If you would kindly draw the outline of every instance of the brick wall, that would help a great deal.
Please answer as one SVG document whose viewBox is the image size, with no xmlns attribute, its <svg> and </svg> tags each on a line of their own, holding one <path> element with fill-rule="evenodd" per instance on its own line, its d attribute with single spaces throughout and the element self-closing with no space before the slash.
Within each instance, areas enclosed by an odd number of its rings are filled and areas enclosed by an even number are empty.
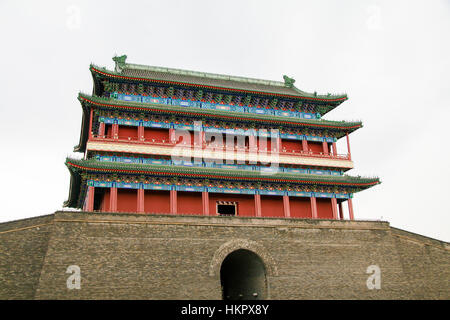
<svg viewBox="0 0 450 320">
<path fill-rule="evenodd" d="M 9 222 L 0 224 L 0 299 L 33 299 L 34 297 L 47 248 L 48 241 L 51 231 L 51 224 L 53 220 L 53 215 L 48 215 L 35 218 Z"/>
<path fill-rule="evenodd" d="M 0 267 L 0 298 L 32 298 L 35 289 L 35 298 L 44 299 L 221 299 L 220 264 L 228 254 L 240 248 L 250 250 L 258 254 L 264 262 L 267 271 L 268 295 L 270 299 L 450 299 L 450 259 L 449 244 L 390 227 L 386 222 L 252 218 L 189 216 L 170 216 L 67 212 L 57 212 L 52 216 L 30 219 L 36 224 L 50 220 L 54 223 L 49 226 L 5 233 L 0 233 L 2 261 Z M 66 281 L 69 276 L 65 271 L 69 265 L 78 265 L 81 270 L 81 290 L 67 290 Z M 381 270 L 381 290 L 368 290 L 366 283 L 368 276 L 366 270 L 369 265 L 378 265 Z M 0 225 L 0 231 L 16 229 L 22 221 Z M 4 282 L 12 276 L 15 281 Z M 28 247 L 33 253 L 28 255 Z"/>
</svg>

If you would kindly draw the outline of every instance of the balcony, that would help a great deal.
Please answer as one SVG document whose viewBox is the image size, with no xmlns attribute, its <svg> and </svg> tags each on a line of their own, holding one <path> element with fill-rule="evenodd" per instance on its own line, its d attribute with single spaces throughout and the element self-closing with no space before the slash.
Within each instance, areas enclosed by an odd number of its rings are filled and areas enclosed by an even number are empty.
<svg viewBox="0 0 450 320">
<path fill-rule="evenodd" d="M 109 136 L 102 136 L 94 135 L 87 141 L 87 151 L 94 151 L 113 152 L 171 156 L 210 159 L 223 159 L 223 160 L 259 163 L 278 163 L 298 165 L 329 167 L 344 169 L 349 169 L 353 168 L 353 163 L 349 155 L 343 154 L 335 154 L 331 153 L 327 154 L 319 152 L 290 150 L 282 147 L 280 151 L 264 148 L 258 149 L 251 146 L 223 146 L 212 143 L 199 143 L 189 144 L 181 142 L 177 143 L 173 142 L 168 139 L 148 139 L 126 136 L 119 136 L 116 138 Z"/>
</svg>

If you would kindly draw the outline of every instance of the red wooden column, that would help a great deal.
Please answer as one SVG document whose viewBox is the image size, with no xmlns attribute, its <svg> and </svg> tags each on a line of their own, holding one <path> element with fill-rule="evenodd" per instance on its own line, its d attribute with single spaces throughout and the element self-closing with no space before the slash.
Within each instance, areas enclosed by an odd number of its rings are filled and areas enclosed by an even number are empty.
<svg viewBox="0 0 450 320">
<path fill-rule="evenodd" d="M 347 146 L 348 152 L 348 156 L 351 161 L 351 152 L 350 147 L 349 136 L 347 132 L 346 134 Z"/>
<path fill-rule="evenodd" d="M 201 165 L 203 160 L 202 155 L 202 151 L 204 144 L 204 131 L 202 130 L 195 130 L 195 127 L 194 130 L 194 155 L 193 159 L 194 163 Z"/>
<path fill-rule="evenodd" d="M 336 156 L 337 154 L 337 146 L 336 142 L 333 142 L 332 145 L 333 155 Z"/>
<path fill-rule="evenodd" d="M 333 197 L 332 199 L 331 197 L 332 209 L 333 219 L 338 219 L 337 199 Z"/>
<path fill-rule="evenodd" d="M 98 137 L 101 138 L 105 138 L 105 124 L 104 122 L 100 122 L 99 127 L 99 133 Z"/>
<path fill-rule="evenodd" d="M 88 187 L 87 197 L 87 201 L 85 209 L 87 211 L 93 211 L 94 209 L 94 201 L 95 187 L 91 186 Z"/>
<path fill-rule="evenodd" d="M 138 140 L 142 142 L 144 141 L 144 127 L 141 123 L 138 127 Z"/>
<path fill-rule="evenodd" d="M 201 141 L 202 149 L 204 145 L 205 147 L 206 141 L 206 132 L 202 130 L 200 133 L 201 133 Z"/>
<path fill-rule="evenodd" d="M 312 217 L 313 219 L 317 219 L 318 218 L 317 207 L 316 198 L 315 196 L 311 196 L 310 200 L 311 200 Z"/>
<path fill-rule="evenodd" d="M 249 135 L 249 152 L 257 152 L 258 148 L 257 143 L 257 137 L 253 135 Z"/>
<path fill-rule="evenodd" d="M 257 137 L 258 136 L 253 135 L 249 135 L 248 137 L 249 141 L 248 150 L 249 155 L 251 153 L 253 158 L 249 161 L 249 164 L 257 164 L 258 159 L 254 154 L 258 152 Z M 249 157 L 250 159 L 250 156 Z"/>
<path fill-rule="evenodd" d="M 302 151 L 307 152 L 308 150 L 308 143 L 306 139 L 303 139 L 302 142 Z"/>
<path fill-rule="evenodd" d="M 255 213 L 257 217 L 261 217 L 262 216 L 261 203 L 261 199 L 260 194 L 256 193 L 255 196 Z"/>
<path fill-rule="evenodd" d="M 145 190 L 141 186 L 137 191 L 137 212 L 139 213 L 143 213 L 145 212 L 144 203 L 144 194 Z"/>
<path fill-rule="evenodd" d="M 341 201 L 338 205 L 339 211 L 339 216 L 340 220 L 343 220 L 344 219 L 344 215 L 342 203 Z"/>
<path fill-rule="evenodd" d="M 194 128 L 194 140 L 193 142 L 195 147 L 198 148 L 202 148 L 204 140 L 204 131 L 202 130 L 195 130 Z"/>
<path fill-rule="evenodd" d="M 271 148 L 272 150 L 271 151 L 278 153 L 280 153 L 282 149 L 282 139 L 279 137 L 278 136 L 276 141 L 277 143 L 275 149 L 272 145 Z"/>
<path fill-rule="evenodd" d="M 350 198 L 349 197 L 348 202 L 349 216 L 350 220 L 354 220 L 354 215 L 353 208 L 352 199 Z"/>
<path fill-rule="evenodd" d="M 111 187 L 110 192 L 110 212 L 116 212 L 117 210 L 117 188 L 115 187 Z"/>
<path fill-rule="evenodd" d="M 175 214 L 177 214 L 177 191 L 175 190 L 170 190 L 170 213 Z"/>
<path fill-rule="evenodd" d="M 112 124 L 112 135 L 114 139 L 118 139 L 119 131 L 119 125 L 117 123 L 113 123 L 115 124 Z"/>
<path fill-rule="evenodd" d="M 325 141 L 322 142 L 323 153 L 326 155 L 330 154 L 329 153 L 328 143 Z"/>
<path fill-rule="evenodd" d="M 289 196 L 287 195 L 283 195 L 283 201 L 284 215 L 286 218 L 290 218 L 290 207 Z"/>
<path fill-rule="evenodd" d="M 202 199 L 203 215 L 209 215 L 209 193 L 207 191 L 203 191 L 205 192 L 202 192 Z"/>
<path fill-rule="evenodd" d="M 93 135 L 92 133 L 93 119 L 93 109 L 91 106 L 90 112 L 89 127 L 89 139 L 91 139 Z"/>
<path fill-rule="evenodd" d="M 176 143 L 175 130 L 174 128 L 169 128 L 169 139 L 171 143 Z"/>
</svg>

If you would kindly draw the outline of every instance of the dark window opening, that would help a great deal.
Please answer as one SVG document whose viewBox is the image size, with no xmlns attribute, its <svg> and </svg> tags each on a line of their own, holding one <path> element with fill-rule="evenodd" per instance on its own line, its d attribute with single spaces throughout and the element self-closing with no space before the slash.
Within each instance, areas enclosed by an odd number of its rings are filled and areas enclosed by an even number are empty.
<svg viewBox="0 0 450 320">
<path fill-rule="evenodd" d="M 236 215 L 236 204 L 218 204 L 217 207 L 217 214 L 222 215 L 228 215 L 233 216 L 231 215 Z"/>
</svg>

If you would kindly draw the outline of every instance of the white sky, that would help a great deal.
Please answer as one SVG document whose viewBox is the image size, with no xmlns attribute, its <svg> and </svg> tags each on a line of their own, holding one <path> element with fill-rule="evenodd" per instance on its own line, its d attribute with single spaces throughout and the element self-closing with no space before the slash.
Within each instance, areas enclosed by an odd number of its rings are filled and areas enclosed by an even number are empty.
<svg viewBox="0 0 450 320">
<path fill-rule="evenodd" d="M 450 1 L 229 1 L 9 1 L 1 0 L 0 5 L 0 28 L 2 48 L 0 52 L 0 120 L 0 193 L 1 207 L 0 222 L 51 213 L 61 208 L 68 195 L 70 175 L 63 162 L 79 139 L 82 112 L 77 97 L 78 91 L 92 92 L 92 79 L 88 69 L 90 62 L 113 69 L 112 55 L 128 54 L 128 62 L 276 80 L 281 80 L 284 73 L 296 79 L 296 86 L 304 91 L 323 93 L 347 93 L 350 99 L 324 118 L 336 120 L 362 120 L 365 127 L 350 135 L 352 155 L 356 168 L 348 172 L 354 175 L 379 175 L 383 184 L 357 194 L 354 201 L 355 215 L 358 219 L 380 219 L 389 221 L 392 226 L 450 242 L 450 153 L 448 145 L 450 78 Z M 346 151 L 342 140 L 337 151 Z"/>
</svg>

